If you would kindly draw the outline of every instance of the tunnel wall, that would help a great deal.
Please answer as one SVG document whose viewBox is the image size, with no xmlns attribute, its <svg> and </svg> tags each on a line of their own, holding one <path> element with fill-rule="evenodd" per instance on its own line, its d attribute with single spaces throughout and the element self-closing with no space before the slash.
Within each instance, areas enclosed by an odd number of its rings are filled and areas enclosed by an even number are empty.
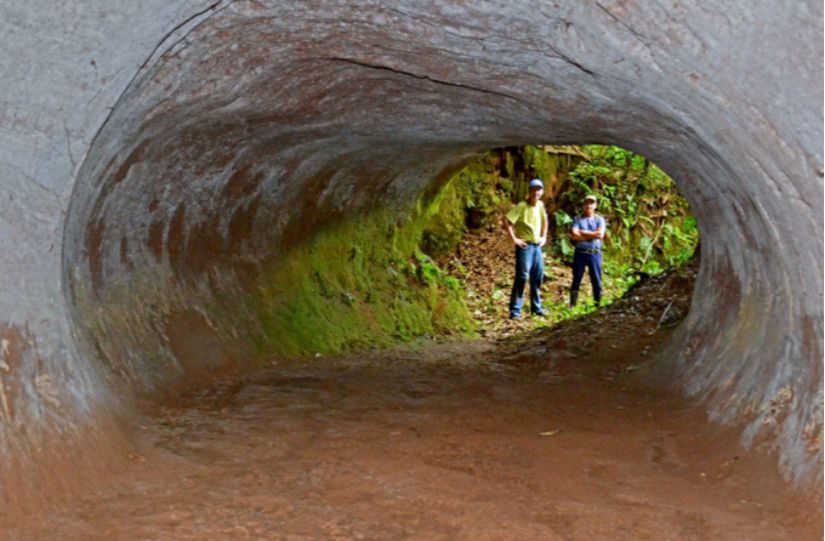
<svg viewBox="0 0 825 541">
<path fill-rule="evenodd" d="M 255 320 L 255 291 L 282 255 L 338 220 L 381 207 L 402 207 L 471 156 L 496 146 L 532 143 L 616 143 L 651 158 L 676 180 L 697 215 L 702 237 L 702 262 L 692 310 L 660 364 L 681 388 L 702 400 L 713 419 L 742 426 L 743 443 L 774 449 L 781 472 L 807 489 L 821 480 L 822 389 L 822 7 L 816 2 L 559 2 L 554 4 L 401 2 L 387 8 L 370 3 L 188 2 L 131 5 L 113 1 L 103 8 L 68 2 L 58 9 L 3 3 L 6 86 L 3 91 L 0 239 L 5 249 L 0 297 L 2 445 L 4 499 L 45 477 L 63 488 L 73 484 L 61 460 L 84 479 L 82 464 L 121 460 L 128 445 L 128 419 L 136 401 L 174 393 L 175 384 L 228 367 L 253 367 L 261 355 L 246 346 L 261 331 Z"/>
</svg>

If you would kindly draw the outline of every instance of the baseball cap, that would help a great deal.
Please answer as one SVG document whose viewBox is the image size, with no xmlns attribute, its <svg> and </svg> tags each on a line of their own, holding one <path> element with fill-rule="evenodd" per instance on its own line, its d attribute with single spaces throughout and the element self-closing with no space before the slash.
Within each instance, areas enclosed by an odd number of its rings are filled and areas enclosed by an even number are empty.
<svg viewBox="0 0 825 541">
<path fill-rule="evenodd" d="M 529 184 L 530 189 L 538 187 L 542 189 L 544 188 L 544 184 L 543 183 L 540 179 L 536 178 L 537 179 L 532 179 Z"/>
</svg>

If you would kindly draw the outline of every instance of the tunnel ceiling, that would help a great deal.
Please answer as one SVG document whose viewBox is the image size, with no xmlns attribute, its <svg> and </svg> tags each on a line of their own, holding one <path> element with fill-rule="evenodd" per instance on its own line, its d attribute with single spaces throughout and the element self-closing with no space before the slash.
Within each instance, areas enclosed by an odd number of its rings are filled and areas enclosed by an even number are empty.
<svg viewBox="0 0 825 541">
<path fill-rule="evenodd" d="M 122 387 L 139 396 L 162 394 L 172 381 L 239 361 L 234 352 L 256 330 L 244 305 L 230 316 L 215 310 L 219 298 L 247 298 L 261 270 L 326 225 L 374 208 L 404 204 L 476 154 L 493 147 L 533 143 L 615 143 L 651 158 L 674 177 L 697 215 L 702 235 L 702 265 L 691 314 L 670 346 L 669 372 L 682 388 L 705 401 L 712 418 L 742 424 L 744 443 L 765 442 L 778 452 L 780 469 L 802 485 L 822 476 L 819 454 L 822 426 L 822 213 L 821 6 L 817 3 L 645 2 L 464 3 L 403 1 L 384 6 L 369 2 L 332 3 L 235 1 L 191 6 L 171 27 L 144 14 L 141 28 L 153 28 L 158 42 L 142 44 L 142 63 L 100 124 L 94 125 L 76 168 L 66 172 L 65 222 L 54 229 L 62 232 L 62 274 L 71 336 L 46 330 L 44 340 L 71 342 L 82 360 L 60 394 L 83 397 Z M 192 359 L 186 343 L 215 339 L 214 357 Z M 34 415 L 45 431 L 85 415 L 70 409 L 53 421 Z M 18 392 L 16 400 L 43 401 L 36 391 Z M 89 33 L 96 24 L 75 13 L 80 28 Z M 46 369 L 63 373 L 56 357 Z M 22 437 L 7 429 L 7 441 Z"/>
</svg>

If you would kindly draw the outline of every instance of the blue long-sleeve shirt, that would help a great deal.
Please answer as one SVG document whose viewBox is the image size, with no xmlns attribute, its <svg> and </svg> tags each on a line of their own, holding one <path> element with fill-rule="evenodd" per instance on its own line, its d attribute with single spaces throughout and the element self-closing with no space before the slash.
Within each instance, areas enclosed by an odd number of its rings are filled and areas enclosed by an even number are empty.
<svg viewBox="0 0 825 541">
<path fill-rule="evenodd" d="M 595 215 L 589 218 L 581 216 L 576 216 L 573 221 L 571 229 L 577 229 L 583 231 L 594 232 L 601 228 L 606 229 L 606 223 L 604 218 L 599 215 Z M 576 241 L 575 246 L 577 250 L 590 250 L 601 249 L 602 243 L 600 239 L 592 239 L 590 240 Z"/>
</svg>

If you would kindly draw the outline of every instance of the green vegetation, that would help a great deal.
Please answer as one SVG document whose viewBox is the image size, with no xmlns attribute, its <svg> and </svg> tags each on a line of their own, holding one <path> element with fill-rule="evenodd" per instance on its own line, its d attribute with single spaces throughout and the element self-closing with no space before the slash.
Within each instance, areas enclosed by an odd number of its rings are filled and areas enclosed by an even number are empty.
<svg viewBox="0 0 825 541">
<path fill-rule="evenodd" d="M 351 219 L 320 232 L 308 242 L 288 251 L 266 276 L 254 303 L 262 332 L 255 349 L 266 355 L 304 356 L 318 353 L 328 354 L 403 341 L 427 334 L 438 335 L 470 332 L 473 325 L 463 300 L 464 294 L 458 280 L 442 272 L 430 257 L 419 249 L 424 224 L 439 207 L 439 200 L 426 205 L 421 202 L 401 221 L 397 210 L 381 210 L 366 216 Z"/>
<path fill-rule="evenodd" d="M 597 212 L 606 217 L 608 229 L 604 244 L 604 300 L 608 302 L 620 296 L 643 274 L 656 274 L 670 267 L 682 265 L 690 259 L 698 245 L 698 229 L 687 202 L 669 177 L 657 166 L 642 156 L 615 146 L 588 145 L 584 146 L 531 146 L 496 149 L 469 165 L 449 181 L 440 195 L 448 211 L 433 218 L 424 233 L 424 249 L 435 257 L 450 253 L 469 229 L 497 224 L 508 207 L 526 196 L 529 179 L 537 177 L 545 181 L 544 200 L 550 219 L 548 258 L 567 265 L 572 265 L 574 247 L 569 238 L 569 228 L 574 216 L 580 211 L 580 202 L 586 194 L 596 194 L 599 200 Z M 571 310 L 566 305 L 566 299 L 545 299 L 554 319 L 565 319 L 592 310 L 592 304 L 585 302 Z"/>
<path fill-rule="evenodd" d="M 491 153 L 465 167 L 453 177 L 448 182 L 437 194 L 431 204 L 440 210 L 432 214 L 423 227 L 421 249 L 433 257 L 438 258 L 454 251 L 468 229 L 473 229 L 489 225 L 491 221 L 500 219 L 500 211 L 511 198 L 513 184 L 510 179 L 497 174 L 497 166 Z"/>
<path fill-rule="evenodd" d="M 562 193 L 555 216 L 556 226 L 566 226 L 571 222 L 580 201 L 588 192 L 599 195 L 598 212 L 607 218 L 609 226 L 605 242 L 605 257 L 617 269 L 656 274 L 669 267 L 682 265 L 690 259 L 698 243 L 698 231 L 695 219 L 690 213 L 688 204 L 669 177 L 660 169 L 644 157 L 614 146 L 589 145 L 582 147 L 587 159 L 582 161 L 570 172 L 568 185 Z M 573 247 L 565 236 L 558 235 L 555 242 L 557 251 L 567 258 L 573 254 Z"/>
</svg>

